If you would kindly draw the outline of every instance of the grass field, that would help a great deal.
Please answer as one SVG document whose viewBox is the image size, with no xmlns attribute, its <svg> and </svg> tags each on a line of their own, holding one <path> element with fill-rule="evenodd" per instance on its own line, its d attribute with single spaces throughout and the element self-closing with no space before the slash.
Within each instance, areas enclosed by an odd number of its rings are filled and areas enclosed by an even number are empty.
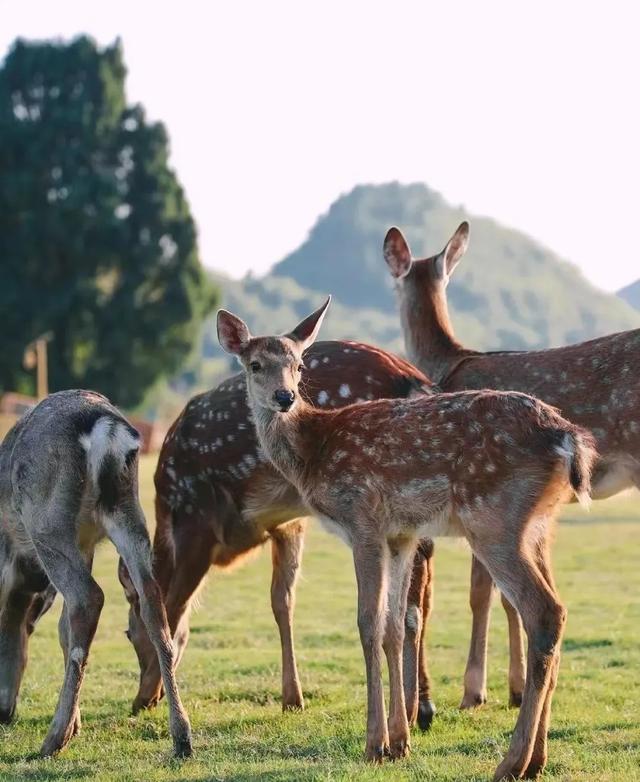
<svg viewBox="0 0 640 782">
<path fill-rule="evenodd" d="M 307 708 L 304 713 L 282 715 L 279 703 L 280 675 L 278 634 L 269 607 L 270 557 L 267 549 L 232 573 L 212 574 L 192 621 L 192 636 L 178 675 L 194 731 L 195 757 L 181 763 L 172 759 L 165 704 L 133 719 L 128 713 L 137 685 L 137 662 L 123 632 L 126 626 L 126 605 L 116 577 L 116 555 L 110 544 L 100 547 L 94 572 L 106 595 L 106 603 L 90 659 L 81 699 L 83 731 L 56 760 L 33 758 L 46 732 L 62 679 L 62 657 L 57 640 L 59 600 L 34 633 L 16 724 L 0 728 L 0 780 L 59 780 L 269 780 L 487 780 L 506 748 L 516 713 L 507 708 L 505 619 L 496 605 L 490 643 L 489 705 L 472 713 L 458 711 L 470 624 L 467 589 L 470 557 L 466 547 L 455 541 L 439 541 L 436 556 L 436 603 L 429 646 L 438 716 L 429 734 L 415 733 L 410 758 L 375 769 L 361 762 L 365 727 L 364 666 L 357 634 L 353 569 L 348 548 L 313 525 L 310 531 L 298 597 L 296 629 L 297 650 Z M 637 644 L 640 633 L 640 520 L 638 496 L 630 496 L 594 505 L 589 515 L 572 506 L 565 511 L 557 536 L 555 563 L 560 590 L 569 612 L 558 691 L 554 703 L 547 780 L 640 780 L 640 652 Z M 146 513 L 151 523 L 153 459 L 143 462 L 142 488 Z"/>
</svg>

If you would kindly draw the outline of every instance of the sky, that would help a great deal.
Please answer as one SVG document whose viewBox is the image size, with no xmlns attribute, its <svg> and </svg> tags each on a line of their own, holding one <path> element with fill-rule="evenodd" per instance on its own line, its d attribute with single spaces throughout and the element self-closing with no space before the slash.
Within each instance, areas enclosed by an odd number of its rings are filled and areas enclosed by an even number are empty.
<svg viewBox="0 0 640 782">
<path fill-rule="evenodd" d="M 640 48 L 637 43 L 640 7 L 632 2 L 468 1 L 426 2 L 358 0 L 224 2 L 115 0 L 105 3 L 69 0 L 0 0 L 0 58 L 17 36 L 31 38 L 70 37 L 86 31 L 104 45 L 121 36 L 128 68 L 128 100 L 144 104 L 150 118 L 164 121 L 171 138 L 171 162 L 185 188 L 198 226 L 203 262 L 237 277 L 250 270 L 260 275 L 303 241 L 316 220 L 338 196 L 360 183 L 423 181 L 453 203 L 526 232 L 580 267 L 592 282 L 611 291 L 640 277 L 640 253 L 635 242 L 640 171 Z"/>
</svg>

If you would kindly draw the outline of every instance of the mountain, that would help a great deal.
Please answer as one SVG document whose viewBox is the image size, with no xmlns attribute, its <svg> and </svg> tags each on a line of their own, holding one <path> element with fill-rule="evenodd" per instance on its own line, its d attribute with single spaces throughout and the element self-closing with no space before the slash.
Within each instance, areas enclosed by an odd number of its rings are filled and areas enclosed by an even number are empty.
<svg viewBox="0 0 640 782">
<path fill-rule="evenodd" d="M 640 311 L 640 280 L 638 280 L 626 286 L 618 291 L 616 295 L 622 299 L 635 309 Z"/>
<path fill-rule="evenodd" d="M 380 250 L 388 226 L 398 225 L 406 235 L 417 258 L 432 255 L 441 250 L 459 223 L 466 218 L 471 223 L 470 247 L 453 278 L 448 291 L 454 326 L 462 343 L 478 348 L 529 348 L 561 345 L 640 325 L 640 316 L 617 297 L 597 289 L 584 278 L 578 269 L 523 233 L 503 226 L 490 219 L 469 214 L 464 208 L 450 205 L 437 193 L 422 184 L 405 185 L 392 183 L 381 185 L 362 185 L 338 199 L 318 221 L 301 247 L 277 264 L 270 274 L 279 277 L 290 277 L 305 288 L 334 294 L 336 300 L 352 308 L 369 307 L 385 313 L 396 313 L 390 278 Z"/>
<path fill-rule="evenodd" d="M 222 290 L 222 305 L 246 318 L 254 333 L 270 333 L 290 328 L 324 300 L 328 292 L 334 295 L 333 304 L 322 328 L 322 338 L 360 339 L 402 353 L 403 346 L 392 286 L 382 255 L 382 241 L 391 224 L 400 226 L 418 258 L 439 252 L 461 221 L 467 219 L 471 225 L 470 247 L 451 280 L 448 291 L 454 327 L 462 344 L 479 349 L 520 349 L 561 345 L 640 326 L 640 314 L 622 299 L 593 287 L 576 268 L 525 234 L 503 226 L 490 219 L 469 214 L 464 208 L 451 205 L 424 184 L 362 185 L 337 199 L 317 222 L 301 247 L 275 265 L 268 275 L 234 280 L 220 274 L 211 275 Z M 211 387 L 221 376 L 237 370 L 237 364 L 219 348 L 213 315 L 206 320 L 200 345 L 170 389 L 158 388 L 149 397 L 144 408 L 152 414 L 171 408 L 195 390 Z"/>
</svg>

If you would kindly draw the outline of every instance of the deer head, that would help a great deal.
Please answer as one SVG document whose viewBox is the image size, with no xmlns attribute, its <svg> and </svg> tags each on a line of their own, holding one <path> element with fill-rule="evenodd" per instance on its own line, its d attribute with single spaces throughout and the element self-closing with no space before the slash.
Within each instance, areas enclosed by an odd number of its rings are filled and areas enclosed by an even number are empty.
<svg viewBox="0 0 640 782">
<path fill-rule="evenodd" d="M 330 296 L 321 307 L 302 321 L 290 332 L 279 337 L 252 337 L 245 323 L 238 317 L 225 310 L 218 311 L 217 326 L 218 340 L 225 351 L 238 357 L 246 372 L 248 396 L 252 406 L 284 414 L 293 409 L 299 399 L 297 391 L 303 367 L 302 356 L 306 348 L 315 341 L 331 298 Z"/>
<path fill-rule="evenodd" d="M 469 226 L 467 222 L 462 222 L 443 250 L 437 255 L 423 259 L 413 259 L 409 245 L 400 230 L 395 227 L 390 228 L 384 240 L 383 251 L 385 260 L 396 283 L 402 326 L 407 352 L 411 361 L 438 383 L 446 373 L 459 347 L 454 335 L 448 311 L 446 290 L 450 277 L 466 250 L 468 244 Z"/>
<path fill-rule="evenodd" d="M 390 228 L 385 238 L 383 248 L 384 257 L 389 267 L 391 274 L 400 286 L 407 284 L 413 284 L 428 285 L 433 288 L 446 288 L 451 275 L 467 249 L 469 236 L 469 222 L 463 221 L 442 251 L 437 255 L 424 259 L 414 259 L 407 241 L 398 227 Z"/>
</svg>

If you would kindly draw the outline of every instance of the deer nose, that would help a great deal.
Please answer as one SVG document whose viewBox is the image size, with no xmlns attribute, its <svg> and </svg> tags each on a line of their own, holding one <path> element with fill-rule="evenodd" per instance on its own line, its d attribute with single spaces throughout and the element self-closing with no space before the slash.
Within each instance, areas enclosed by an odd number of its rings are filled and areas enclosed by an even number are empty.
<svg viewBox="0 0 640 782">
<path fill-rule="evenodd" d="M 284 413 L 290 408 L 294 401 L 295 397 L 294 392 L 289 390 L 283 389 L 277 389 L 274 394 L 274 398 L 276 402 L 281 408 Z"/>
</svg>

